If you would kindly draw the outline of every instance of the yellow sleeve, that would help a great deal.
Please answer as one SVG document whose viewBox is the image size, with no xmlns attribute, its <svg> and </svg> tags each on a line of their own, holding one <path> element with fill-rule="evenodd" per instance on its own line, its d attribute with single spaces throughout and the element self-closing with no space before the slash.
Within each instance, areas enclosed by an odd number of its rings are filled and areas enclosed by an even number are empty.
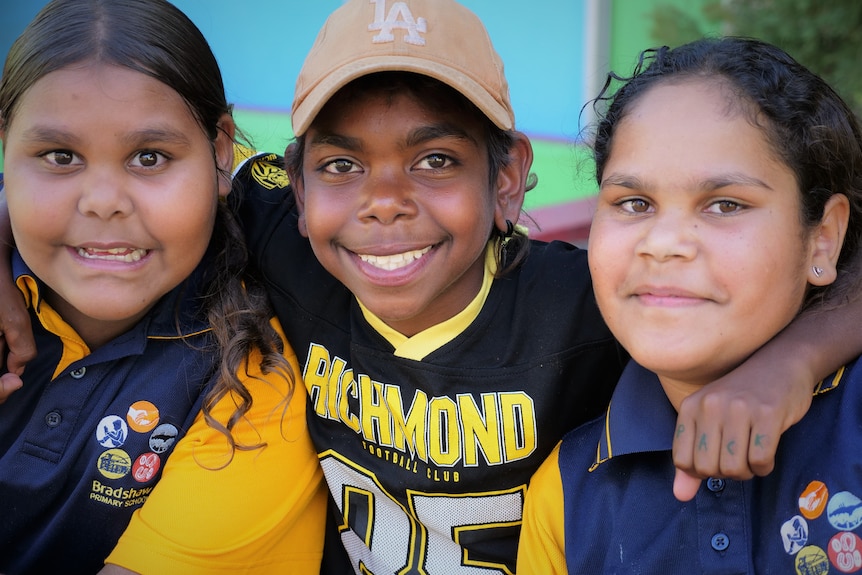
<svg viewBox="0 0 862 575">
<path fill-rule="evenodd" d="M 264 441 L 267 445 L 261 449 L 236 450 L 228 465 L 229 449 L 224 435 L 210 427 L 200 415 L 168 459 L 161 479 L 141 509 L 136 511 L 126 531 L 106 561 L 145 575 L 170 573 L 195 574 L 318 574 L 322 553 L 326 503 L 326 494 L 318 459 L 307 432 L 305 413 L 307 397 L 294 351 L 284 344 L 297 382 L 291 386 L 280 377 L 259 374 L 259 357 L 252 359 L 250 373 L 262 379 L 249 378 L 244 382 L 253 396 L 253 404 L 244 421 L 237 423 L 233 434 L 239 444 L 251 445 Z M 234 410 L 233 397 L 222 398 L 212 412 L 223 423 Z M 285 411 L 285 397 L 291 388 L 292 395 Z M 279 325 L 273 320 L 274 325 L 284 337 Z"/>
<path fill-rule="evenodd" d="M 531 479 L 526 498 L 517 559 L 517 575 L 546 575 L 567 573 L 565 550 L 563 496 L 562 482 L 558 462 L 560 445 L 558 444 Z"/>
</svg>

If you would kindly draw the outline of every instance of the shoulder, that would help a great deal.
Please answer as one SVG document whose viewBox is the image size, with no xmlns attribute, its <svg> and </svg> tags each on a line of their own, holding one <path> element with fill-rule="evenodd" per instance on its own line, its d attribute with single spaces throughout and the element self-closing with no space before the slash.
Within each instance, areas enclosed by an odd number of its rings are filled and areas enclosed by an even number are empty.
<svg viewBox="0 0 862 575">
<path fill-rule="evenodd" d="M 265 153 L 244 158 L 238 162 L 234 171 L 232 196 L 238 195 L 243 199 L 248 197 L 269 202 L 281 203 L 287 195 L 292 195 L 287 174 L 283 164 L 283 158 L 273 153 Z"/>
</svg>

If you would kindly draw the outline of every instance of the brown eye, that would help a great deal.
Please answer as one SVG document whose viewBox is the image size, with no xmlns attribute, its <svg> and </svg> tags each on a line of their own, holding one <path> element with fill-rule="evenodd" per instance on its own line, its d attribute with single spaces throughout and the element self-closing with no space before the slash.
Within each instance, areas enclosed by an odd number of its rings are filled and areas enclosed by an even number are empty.
<svg viewBox="0 0 862 575">
<path fill-rule="evenodd" d="M 723 201 L 718 203 L 718 208 L 721 213 L 731 213 L 737 210 L 740 207 L 735 202 L 727 201 Z"/>
<path fill-rule="evenodd" d="M 421 159 L 416 166 L 417 169 L 426 170 L 439 170 L 448 168 L 454 165 L 454 161 L 451 157 L 444 154 L 434 153 L 426 156 Z"/>
<path fill-rule="evenodd" d="M 350 172 L 353 166 L 353 163 L 347 160 L 337 160 L 331 164 L 335 170 L 340 173 L 346 173 Z"/>
<path fill-rule="evenodd" d="M 70 165 L 73 160 L 73 153 L 66 151 L 55 151 L 50 154 L 51 159 L 55 164 L 62 165 Z"/>
<path fill-rule="evenodd" d="M 718 200 L 709 205 L 707 209 L 707 212 L 721 215 L 734 214 L 743 210 L 744 206 L 738 202 L 730 200 Z"/>
<path fill-rule="evenodd" d="M 331 160 L 323 166 L 323 171 L 332 174 L 345 174 L 357 171 L 358 169 L 355 163 L 347 159 L 342 159 Z"/>
<path fill-rule="evenodd" d="M 426 158 L 427 163 L 430 168 L 435 169 L 443 168 L 446 164 L 447 160 L 446 156 L 435 154 L 436 155 L 431 155 Z"/>
<path fill-rule="evenodd" d="M 158 154 L 154 152 L 142 152 L 139 156 L 139 161 L 141 166 L 146 167 L 152 167 L 158 164 Z"/>
<path fill-rule="evenodd" d="M 643 213 L 647 212 L 649 208 L 649 204 L 645 200 L 641 199 L 634 199 L 629 201 L 629 205 L 632 212 L 639 213 Z"/>
</svg>

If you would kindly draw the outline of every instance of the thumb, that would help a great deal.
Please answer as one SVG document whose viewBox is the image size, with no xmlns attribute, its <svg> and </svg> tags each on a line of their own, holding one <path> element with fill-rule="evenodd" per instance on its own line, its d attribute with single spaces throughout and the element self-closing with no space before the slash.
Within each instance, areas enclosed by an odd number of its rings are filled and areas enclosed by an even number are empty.
<svg viewBox="0 0 862 575">
<path fill-rule="evenodd" d="M 673 487 L 674 496 L 680 501 L 689 501 L 694 498 L 700 488 L 701 478 L 691 475 L 679 469 L 676 469 Z"/>
</svg>

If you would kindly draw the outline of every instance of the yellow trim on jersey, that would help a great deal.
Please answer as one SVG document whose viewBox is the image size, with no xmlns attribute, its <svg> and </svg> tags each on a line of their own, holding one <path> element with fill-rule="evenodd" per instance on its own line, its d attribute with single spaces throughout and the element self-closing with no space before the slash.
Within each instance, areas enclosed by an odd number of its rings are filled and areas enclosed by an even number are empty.
<svg viewBox="0 0 862 575">
<path fill-rule="evenodd" d="M 495 242 L 490 241 L 486 249 L 483 283 L 478 293 L 465 309 L 451 318 L 410 337 L 405 336 L 387 325 L 364 306 L 362 302 L 358 302 L 366 321 L 395 348 L 394 356 L 420 361 L 426 356 L 451 341 L 466 329 L 476 318 L 483 308 L 495 276 L 497 265 L 495 255 Z"/>
<path fill-rule="evenodd" d="M 234 141 L 233 148 L 233 169 L 234 173 L 241 167 L 243 163 L 257 155 L 256 151 L 241 144 Z"/>
<path fill-rule="evenodd" d="M 40 322 L 45 329 L 60 338 L 63 343 L 63 349 L 62 356 L 51 378 L 53 380 L 71 364 L 90 354 L 90 349 L 80 336 L 45 300 L 40 298 L 38 284 L 35 278 L 29 275 L 22 275 L 17 278 L 16 285 L 24 296 L 26 305 L 33 308 Z"/>
</svg>

